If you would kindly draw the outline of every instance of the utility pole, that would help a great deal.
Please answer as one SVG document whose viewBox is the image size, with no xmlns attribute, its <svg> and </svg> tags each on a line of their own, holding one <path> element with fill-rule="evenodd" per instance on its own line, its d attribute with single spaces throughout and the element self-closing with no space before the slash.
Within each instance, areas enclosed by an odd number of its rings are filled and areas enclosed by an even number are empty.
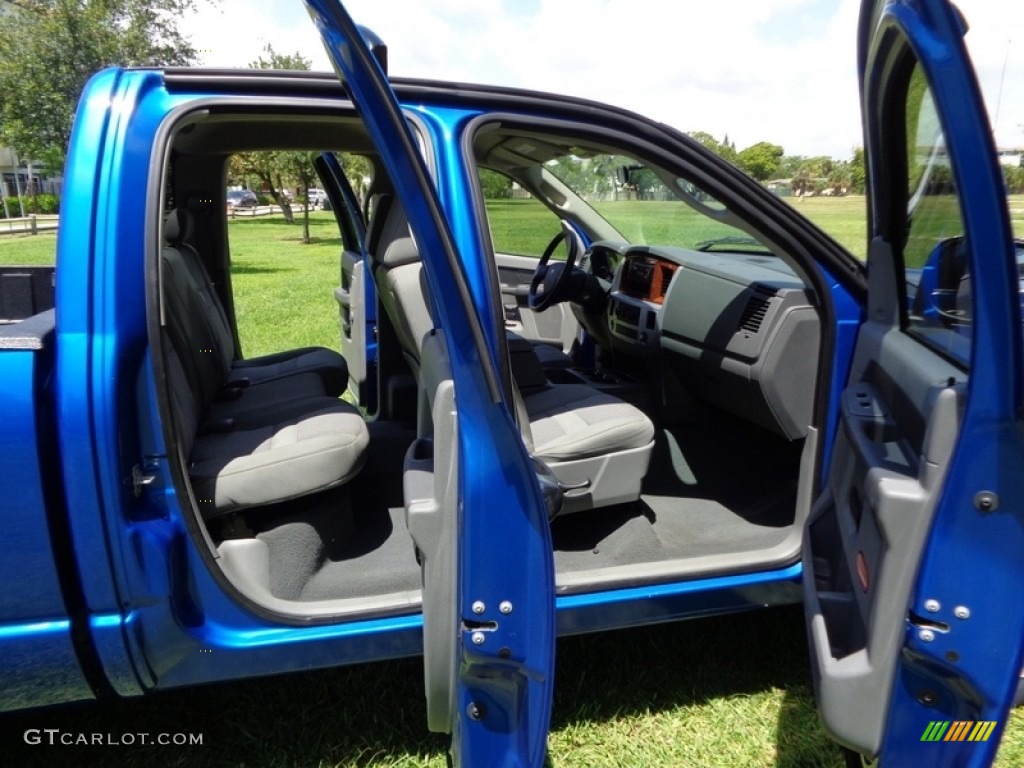
<svg viewBox="0 0 1024 768">
<path fill-rule="evenodd" d="M 15 189 L 19 204 L 20 213 L 20 217 L 24 218 L 25 216 L 23 195 L 21 190 L 18 158 L 12 149 L 12 154 L 14 169 Z"/>
</svg>

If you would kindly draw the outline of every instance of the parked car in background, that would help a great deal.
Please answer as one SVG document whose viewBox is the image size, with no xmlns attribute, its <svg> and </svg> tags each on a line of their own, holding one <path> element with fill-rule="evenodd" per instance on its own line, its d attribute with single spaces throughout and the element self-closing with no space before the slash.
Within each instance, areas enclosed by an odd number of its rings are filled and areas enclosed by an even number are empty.
<svg viewBox="0 0 1024 768">
<path fill-rule="evenodd" d="M 226 194 L 226 203 L 229 208 L 256 208 L 259 204 L 259 200 L 256 194 L 252 191 L 248 189 L 241 189 L 239 190 L 228 190 Z"/>
<path fill-rule="evenodd" d="M 328 196 L 325 190 L 320 188 L 310 188 L 308 191 L 308 202 L 311 207 L 320 208 L 324 208 L 328 202 Z"/>
<path fill-rule="evenodd" d="M 309 72 L 106 69 L 89 82 L 73 127 L 58 249 L 56 308 L 0 328 L 0 641 L 1 707 L 29 707 L 109 693 L 128 697 L 175 687 L 422 654 L 428 728 L 450 734 L 453 765 L 543 766 L 553 696 L 555 637 L 804 601 L 817 698 L 825 728 L 859 761 L 894 766 L 981 766 L 991 763 L 1022 667 L 1024 552 L 1024 350 L 1015 246 L 992 135 L 962 40 L 964 24 L 947 0 L 864 0 L 858 54 L 869 187 L 868 263 L 864 264 L 758 183 L 680 132 L 625 110 L 572 97 L 487 86 L 385 77 L 373 34 L 359 30 L 335 0 L 306 0 L 340 77 Z M 249 360 L 241 354 L 233 282 L 225 171 L 234 152 L 310 151 L 340 234 L 334 289 L 342 350 L 307 346 Z M 373 173 L 365 199 L 358 199 L 335 152 L 362 154 Z M 483 177 L 516 194 L 488 200 Z M 50 285 L 45 276 L 12 282 L 26 292 Z M 941 164 L 954 184 L 930 184 Z"/>
</svg>

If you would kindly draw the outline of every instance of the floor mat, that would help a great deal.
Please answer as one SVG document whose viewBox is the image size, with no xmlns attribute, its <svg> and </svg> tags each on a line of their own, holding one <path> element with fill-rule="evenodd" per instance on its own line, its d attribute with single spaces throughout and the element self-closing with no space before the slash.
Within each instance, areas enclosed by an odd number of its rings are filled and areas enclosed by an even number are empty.
<svg viewBox="0 0 1024 768">
<path fill-rule="evenodd" d="M 308 601 L 381 595 L 420 588 L 420 568 L 416 561 L 414 544 L 405 526 L 402 496 L 402 470 L 405 451 L 415 436 L 414 431 L 388 422 L 370 423 L 371 440 L 365 467 L 348 486 L 323 494 L 304 508 L 269 524 L 257 536 L 270 547 L 271 594 L 283 599 Z"/>
<path fill-rule="evenodd" d="M 721 412 L 707 408 L 682 425 L 657 430 L 655 449 L 639 502 L 569 515 L 556 519 L 552 526 L 557 571 L 568 571 L 699 556 L 746 552 L 779 544 L 788 534 L 794 519 L 796 491 L 802 442 L 792 443 Z"/>
</svg>

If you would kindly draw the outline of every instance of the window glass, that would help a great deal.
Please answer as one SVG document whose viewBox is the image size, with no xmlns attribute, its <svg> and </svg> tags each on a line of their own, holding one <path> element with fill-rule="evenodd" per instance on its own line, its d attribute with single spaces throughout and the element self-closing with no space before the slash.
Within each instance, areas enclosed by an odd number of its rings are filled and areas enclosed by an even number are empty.
<svg viewBox="0 0 1024 768">
<path fill-rule="evenodd" d="M 971 318 L 971 292 L 969 252 L 955 182 L 945 139 L 936 108 L 922 71 L 916 66 L 908 85 L 906 104 L 907 178 L 908 183 L 907 226 L 903 255 L 908 298 L 905 325 L 906 330 L 929 344 L 966 363 L 969 359 Z"/>
<path fill-rule="evenodd" d="M 767 252 L 767 247 L 741 230 L 723 221 L 724 207 L 693 184 L 630 157 L 571 145 L 563 147 L 555 156 L 511 171 L 508 175 L 483 168 L 479 173 L 495 252 L 539 256 L 559 230 L 559 210 L 581 222 L 593 239 L 625 241 L 634 245 L 669 245 L 691 249 L 742 252 Z M 547 197 L 543 202 L 532 193 L 539 191 Z"/>
<path fill-rule="evenodd" d="M 479 169 L 480 182 L 483 190 L 494 252 L 500 253 L 540 257 L 545 248 L 560 231 L 559 218 L 508 176 L 486 169 Z"/>
<path fill-rule="evenodd" d="M 341 241 L 334 211 L 324 209 L 324 202 L 312 192 L 321 186 L 310 161 L 311 152 L 251 152 L 232 156 L 228 166 L 227 185 L 235 194 L 226 193 L 226 232 L 229 244 L 234 313 L 242 352 L 247 358 L 306 346 L 338 347 L 338 307 L 324 286 L 337 282 Z M 310 186 L 311 190 L 307 216 L 304 192 Z"/>
</svg>

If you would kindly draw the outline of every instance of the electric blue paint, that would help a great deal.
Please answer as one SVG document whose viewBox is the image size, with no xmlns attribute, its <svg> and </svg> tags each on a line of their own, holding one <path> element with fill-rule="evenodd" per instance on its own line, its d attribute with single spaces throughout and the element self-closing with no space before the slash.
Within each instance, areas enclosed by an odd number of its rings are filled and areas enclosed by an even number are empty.
<svg viewBox="0 0 1024 768">
<path fill-rule="evenodd" d="M 166 91 L 161 72 L 107 70 L 95 76 L 82 99 L 65 174 L 68 189 L 59 241 L 56 340 L 45 352 L 3 351 L 0 390 L 7 405 L 0 440 L 0 497 L 14 500 L 4 509 L 5 538 L 0 544 L 0 584 L 17 586 L 0 594 L 0 677 L 34 704 L 89 696 L 71 640 L 74 624 L 64 605 L 47 528 L 42 468 L 48 456 L 58 457 L 80 584 L 90 614 L 83 620 L 106 678 L 119 694 L 421 654 L 423 617 L 415 604 L 401 615 L 303 627 L 253 614 L 211 571 L 179 507 L 160 434 L 139 437 L 141 419 L 159 423 L 146 328 L 146 257 L 156 252 L 155 193 L 150 173 L 155 135 L 174 110 L 216 93 Z M 461 532 L 459 617 L 497 622 L 480 647 L 469 642 L 466 629 L 453 626 L 453 652 L 460 659 L 453 752 L 460 758 L 488 765 L 540 764 L 550 714 L 554 637 L 799 601 L 801 565 L 727 577 L 555 596 L 549 528 L 536 480 L 497 373 L 501 331 L 489 317 L 496 302 L 487 245 L 473 202 L 474 169 L 461 154 L 461 136 L 478 109 L 413 105 L 424 127 L 433 175 L 422 190 L 415 187 L 425 176 L 398 120 L 392 93 L 376 88 L 374 70 L 335 24 L 338 10 L 330 0 L 310 0 L 319 25 L 346 74 L 394 179 L 423 254 L 434 304 L 446 333 L 459 405 Z M 891 17 L 908 30 L 936 83 L 936 101 L 945 112 L 973 250 L 987 260 L 977 265 L 976 306 L 985 305 L 973 327 L 974 368 L 962 439 L 919 579 L 918 601 L 938 595 L 945 607 L 967 604 L 975 621 L 949 620 L 952 630 L 927 644 L 909 627 L 885 747 L 890 764 L 921 764 L 919 719 L 1003 719 L 1014 676 L 1023 663 L 1017 641 L 1024 633 L 1016 586 L 1024 583 L 1019 468 L 1024 463 L 1015 421 L 1022 400 L 1019 285 L 988 135 L 971 116 L 972 81 L 963 63 L 929 31 L 929 24 L 951 25 L 938 2 L 894 4 Z M 827 274 L 837 324 L 823 449 L 828 459 L 863 307 Z M 126 478 L 143 454 L 150 458 L 165 494 L 136 499 Z M 947 750 L 944 764 L 983 765 L 994 745 Z M 974 511 L 973 498 L 979 490 L 995 491 L 1005 503 L 990 515 Z M 37 417 L 48 409 L 59 421 L 58 444 L 44 444 Z M 515 607 L 510 614 L 476 616 L 469 606 L 478 601 L 492 608 L 505 600 Z M 32 694 L 43 674 L 62 680 L 51 695 Z M 937 693 L 938 703 L 926 709 L 918 702 L 923 689 Z M 149 407 L 135 411 L 136 393 L 145 391 Z M 484 707 L 481 721 L 463 716 L 471 707 Z M 954 693 L 965 689 L 976 694 L 970 706 Z"/>
<path fill-rule="evenodd" d="M 308 5 L 336 67 L 343 74 L 392 178 L 398 181 L 398 192 L 423 261 L 439 326 L 445 330 L 459 410 L 459 495 L 462 505 L 459 559 L 459 615 L 472 618 L 470 605 L 478 600 L 494 608 L 504 600 L 516 607 L 510 615 L 496 615 L 496 626 L 483 645 L 469 644 L 466 629 L 453 639 L 460 669 L 454 712 L 452 752 L 457 762 L 463 754 L 486 766 L 542 763 L 551 706 L 554 649 L 553 558 L 546 513 L 530 460 L 500 388 L 493 356 L 495 328 L 472 315 L 486 289 L 484 257 L 470 210 L 461 207 L 465 196 L 432 189 L 410 132 L 375 60 L 360 42 L 354 26 L 341 7 L 326 0 L 308 0 Z M 475 705 L 485 714 L 475 719 L 463 715 Z M 443 157 L 438 159 L 440 177 L 444 177 Z"/>
<path fill-rule="evenodd" d="M 559 635 L 642 625 L 686 618 L 799 602 L 802 594 L 801 580 L 803 564 L 798 563 L 779 570 L 638 587 L 608 590 L 586 594 L 558 596 L 556 600 Z"/>
<path fill-rule="evenodd" d="M 1024 584 L 1024 474 L 1024 446 L 1020 438 L 1022 348 L 1018 269 L 1002 179 L 980 93 L 963 46 L 960 20 L 945 3 L 929 0 L 894 2 L 883 13 L 881 26 L 898 30 L 903 39 L 894 44 L 912 47 L 926 75 L 941 120 L 961 206 L 972 265 L 973 310 L 970 373 L 959 438 L 923 556 L 911 612 L 946 625 L 927 643 L 917 628 L 907 622 L 904 648 L 896 660 L 897 673 L 880 761 L 886 765 L 988 766 L 994 757 L 1024 659 L 1021 642 L 1024 632 L 1024 613 L 1020 585 Z M 930 720 L 998 720 L 998 732 L 986 742 L 922 743 L 919 738 Z M 985 491 L 998 496 L 998 508 L 988 512 L 976 506 L 977 493 Z M 938 603 L 938 611 L 927 611 L 924 605 L 929 599 Z M 875 183 L 905 183 L 899 176 Z"/>
</svg>

